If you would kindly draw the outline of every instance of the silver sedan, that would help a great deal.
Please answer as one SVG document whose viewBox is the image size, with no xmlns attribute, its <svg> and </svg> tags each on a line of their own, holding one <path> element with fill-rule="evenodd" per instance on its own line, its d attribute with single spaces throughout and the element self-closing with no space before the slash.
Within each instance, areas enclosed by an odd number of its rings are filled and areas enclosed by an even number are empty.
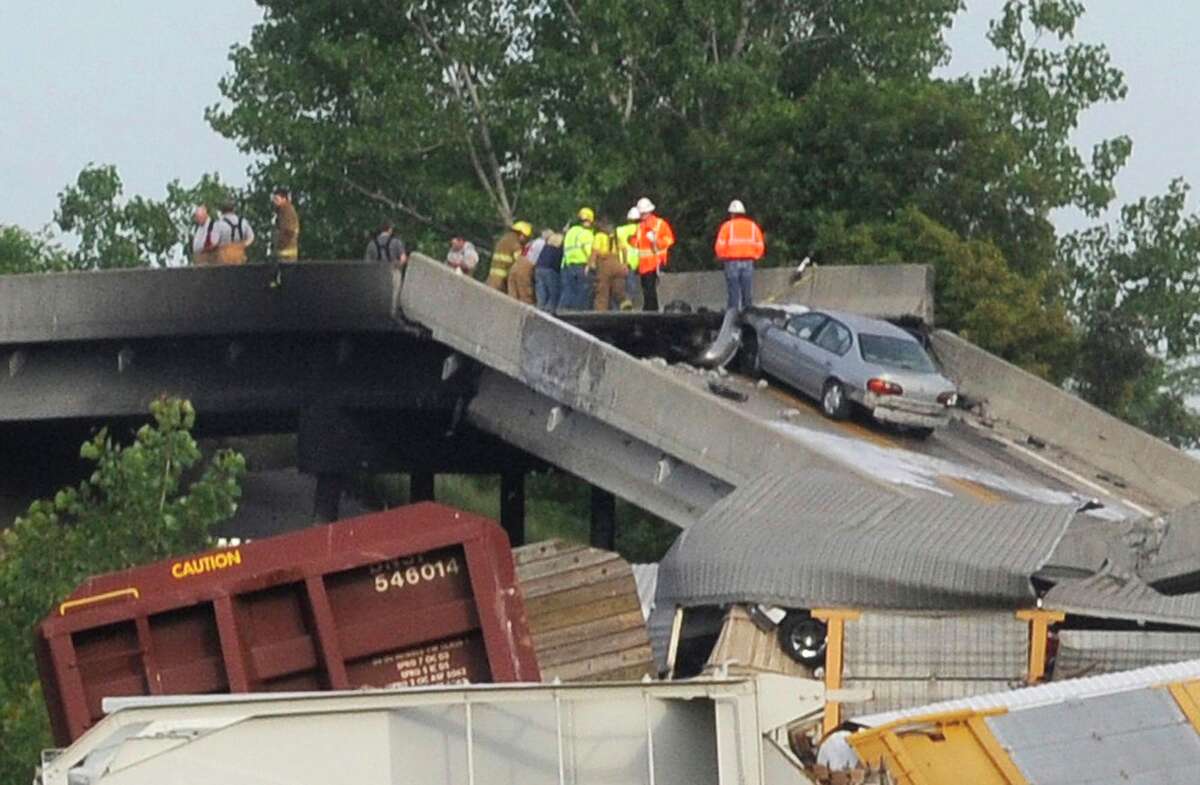
<svg viewBox="0 0 1200 785">
<path fill-rule="evenodd" d="M 918 340 L 906 331 L 885 321 L 843 312 L 769 307 L 751 309 L 744 315 L 743 346 L 745 364 L 752 374 L 767 373 L 819 401 L 823 412 L 832 419 L 846 419 L 855 403 L 869 411 L 876 420 L 905 426 L 924 438 L 949 421 L 949 410 L 958 400 L 954 384 L 940 373 Z"/>
</svg>

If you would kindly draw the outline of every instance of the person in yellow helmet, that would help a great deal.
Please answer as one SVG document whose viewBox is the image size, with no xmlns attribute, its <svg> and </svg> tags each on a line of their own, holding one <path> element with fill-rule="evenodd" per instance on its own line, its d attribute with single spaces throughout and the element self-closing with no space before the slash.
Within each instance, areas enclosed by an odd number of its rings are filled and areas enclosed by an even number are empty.
<svg viewBox="0 0 1200 785">
<path fill-rule="evenodd" d="M 586 273 L 592 258 L 595 235 L 594 227 L 595 213 L 590 207 L 582 207 L 577 214 L 577 222 L 572 225 L 565 234 L 562 260 L 560 308 L 566 310 L 587 310 L 591 305 L 590 282 Z"/>
<path fill-rule="evenodd" d="M 528 226 L 528 233 L 524 236 L 525 243 L 510 270 L 507 280 L 507 293 L 512 297 L 523 303 L 530 305 L 536 305 L 534 278 L 534 263 L 529 257 L 532 246 L 529 240 L 532 235 L 532 227 L 525 222 L 521 222 L 523 231 Z"/>
<path fill-rule="evenodd" d="M 500 238 L 495 246 L 492 257 L 488 277 L 486 282 L 489 287 L 501 292 L 507 292 L 507 280 L 510 270 L 524 251 L 524 246 L 532 234 L 532 226 L 526 221 L 517 221 Z"/>
<path fill-rule="evenodd" d="M 622 257 L 611 223 L 603 220 L 598 223 L 598 227 L 593 248 L 593 266 L 595 273 L 595 295 L 593 307 L 595 311 L 618 310 L 629 310 L 633 307 L 626 295 L 626 285 L 629 269 L 627 263 Z"/>
</svg>

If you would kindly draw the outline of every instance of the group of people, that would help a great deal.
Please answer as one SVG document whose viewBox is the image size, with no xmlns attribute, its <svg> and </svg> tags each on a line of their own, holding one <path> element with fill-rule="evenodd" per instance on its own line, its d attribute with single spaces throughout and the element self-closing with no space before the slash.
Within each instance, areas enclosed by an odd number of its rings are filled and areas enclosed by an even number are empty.
<svg viewBox="0 0 1200 785">
<path fill-rule="evenodd" d="M 535 240 L 532 224 L 518 220 L 496 243 L 486 285 L 545 311 L 630 309 L 640 287 L 645 311 L 659 311 L 657 288 L 660 272 L 668 263 L 670 251 L 676 242 L 674 230 L 649 198 L 643 196 L 627 213 L 625 222 L 616 226 L 605 220 L 597 221 L 593 208 L 580 207 L 575 220 L 562 232 L 546 229 Z M 724 268 L 730 309 L 740 310 L 752 305 L 753 265 L 765 255 L 765 236 L 760 226 L 747 215 L 742 201 L 734 199 L 729 206 L 729 219 L 719 226 L 713 251 Z M 460 272 L 470 275 L 479 259 L 472 245 L 455 237 L 446 262 Z"/>
<path fill-rule="evenodd" d="M 592 207 L 579 208 L 575 220 L 561 231 L 546 229 L 535 240 L 533 227 L 528 221 L 517 221 L 501 236 L 493 252 L 486 285 L 545 311 L 630 309 L 640 287 L 645 311 L 659 311 L 657 287 L 660 272 L 668 263 L 670 252 L 676 241 L 674 230 L 648 197 L 643 197 L 627 212 L 625 222 L 617 225 L 597 217 Z M 729 218 L 717 230 L 713 252 L 724 268 L 730 309 L 741 310 L 752 305 L 753 265 L 765 255 L 765 236 L 760 226 L 747 215 L 743 203 L 735 198 L 728 207 Z M 205 205 L 194 208 L 193 260 L 196 265 L 243 264 L 256 235 L 248 222 L 237 214 L 233 199 L 224 199 L 218 217 L 211 217 Z M 288 189 L 276 187 L 271 198 L 276 217 L 271 255 L 277 263 L 297 261 L 300 221 Z M 399 270 L 405 266 L 409 254 L 392 221 L 385 221 L 366 246 L 364 260 L 390 263 Z M 452 238 L 445 262 L 459 273 L 471 276 L 480 261 L 475 247 L 463 237 Z"/>
<path fill-rule="evenodd" d="M 198 266 L 245 264 L 247 257 L 247 249 L 255 242 L 255 233 L 249 222 L 237 214 L 234 199 L 226 197 L 221 204 L 219 217 L 211 217 L 206 205 L 197 205 L 192 217 L 196 226 L 192 240 L 193 263 Z M 300 227 L 299 218 L 288 189 L 276 187 L 271 198 L 275 216 L 271 255 L 278 262 L 293 262 L 297 261 Z"/>
</svg>

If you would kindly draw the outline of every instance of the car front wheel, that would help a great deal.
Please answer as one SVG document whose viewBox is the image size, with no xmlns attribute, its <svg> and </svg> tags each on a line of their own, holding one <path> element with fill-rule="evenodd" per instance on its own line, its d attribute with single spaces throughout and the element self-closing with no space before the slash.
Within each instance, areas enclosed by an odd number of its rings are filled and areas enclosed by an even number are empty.
<svg viewBox="0 0 1200 785">
<path fill-rule="evenodd" d="M 810 668 L 815 668 L 824 664 L 827 645 L 827 629 L 824 623 L 806 614 L 790 613 L 778 627 L 779 641 L 785 653 L 795 661 Z"/>
<path fill-rule="evenodd" d="M 835 379 L 829 379 L 824 386 L 821 401 L 823 411 L 826 416 L 835 420 L 845 420 L 850 414 L 850 401 L 846 394 L 843 384 Z"/>
</svg>

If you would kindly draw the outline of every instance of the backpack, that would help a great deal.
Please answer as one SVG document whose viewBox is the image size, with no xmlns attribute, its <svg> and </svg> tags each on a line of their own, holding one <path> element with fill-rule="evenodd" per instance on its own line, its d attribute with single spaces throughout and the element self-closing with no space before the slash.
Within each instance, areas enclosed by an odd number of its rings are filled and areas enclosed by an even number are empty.
<svg viewBox="0 0 1200 785">
<path fill-rule="evenodd" d="M 372 239 L 377 252 L 377 259 L 380 261 L 392 262 L 391 251 L 392 238 L 389 234 L 388 240 L 384 243 L 380 242 L 379 235 Z"/>
</svg>

